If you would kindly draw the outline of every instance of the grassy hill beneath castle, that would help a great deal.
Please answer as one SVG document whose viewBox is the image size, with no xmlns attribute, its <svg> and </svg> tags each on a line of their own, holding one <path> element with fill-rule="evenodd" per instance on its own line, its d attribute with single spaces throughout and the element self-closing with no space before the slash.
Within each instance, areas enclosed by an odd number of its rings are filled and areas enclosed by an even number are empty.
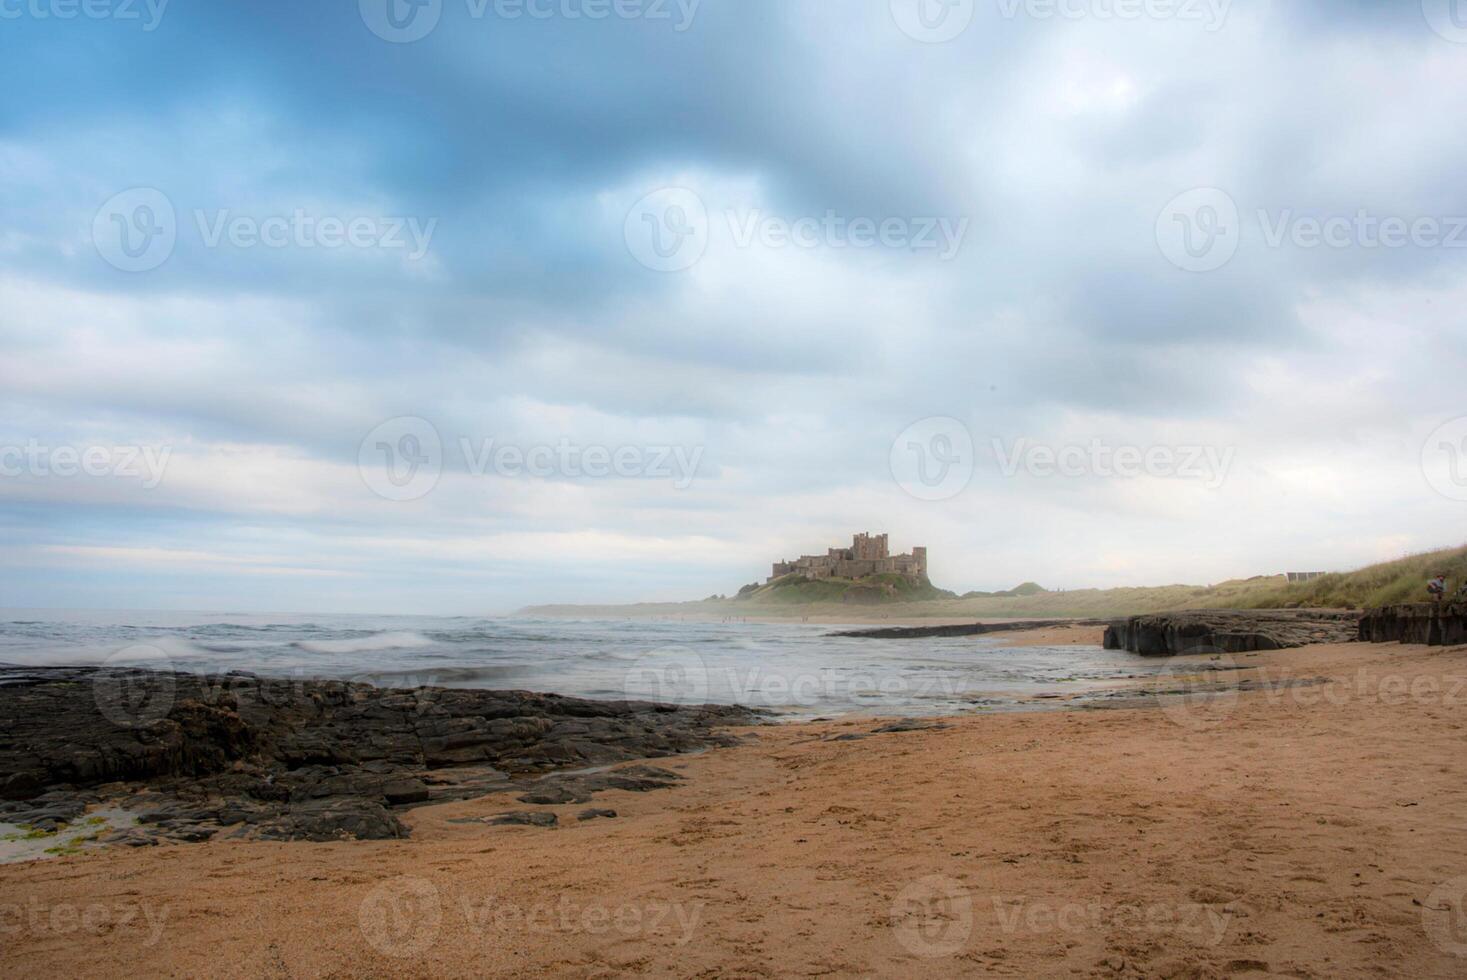
<svg viewBox="0 0 1467 980">
<path fill-rule="evenodd" d="M 791 575 L 769 584 L 748 586 L 736 596 L 711 598 L 702 601 L 608 606 L 537 606 L 522 611 L 529 615 L 592 616 L 668 616 L 865 618 L 878 609 L 882 618 L 901 619 L 1103 618 L 1184 609 L 1219 608 L 1363 608 L 1400 602 L 1425 600 L 1424 582 L 1438 572 L 1447 574 L 1452 590 L 1467 579 L 1467 546 L 1409 556 L 1350 572 L 1330 574 L 1306 583 L 1289 583 L 1283 575 L 1234 580 L 1208 586 L 1187 585 L 1050 592 L 1032 583 L 999 593 L 971 592 L 961 596 L 925 583 L 914 583 L 899 576 L 875 576 L 860 580 L 810 580 Z"/>
<path fill-rule="evenodd" d="M 879 574 L 856 579 L 829 578 L 812 579 L 793 573 L 763 585 L 755 583 L 740 590 L 734 601 L 754 604 L 803 605 L 832 602 L 846 604 L 877 605 L 895 602 L 916 602 L 958 598 L 955 593 L 937 588 L 926 580 L 916 581 L 898 574 Z"/>
</svg>

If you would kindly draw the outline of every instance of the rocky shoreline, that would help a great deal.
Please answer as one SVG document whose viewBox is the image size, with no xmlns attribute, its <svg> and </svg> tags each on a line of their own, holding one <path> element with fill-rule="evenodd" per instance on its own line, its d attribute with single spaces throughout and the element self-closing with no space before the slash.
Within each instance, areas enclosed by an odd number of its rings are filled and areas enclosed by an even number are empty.
<svg viewBox="0 0 1467 980">
<path fill-rule="evenodd" d="M 408 836 L 398 813 L 413 806 L 464 799 L 533 783 L 533 777 L 738 744 L 739 738 L 727 728 L 761 723 L 760 712 L 733 706 L 685 707 L 637 701 L 594 701 L 534 693 L 433 688 L 398 690 L 342 681 L 263 678 L 238 672 L 221 676 L 85 667 L 0 669 L 0 820 L 46 835 L 68 828 L 93 806 L 118 807 L 137 816 L 137 828 L 104 833 L 100 843 L 147 844 L 227 838 L 291 840 L 384 839 Z M 648 773 L 583 773 L 563 788 L 570 798 L 588 800 L 599 789 L 654 789 L 670 784 L 675 775 L 648 767 Z"/>
<path fill-rule="evenodd" d="M 1382 643 L 1386 642 L 1417 643 L 1432 646 L 1467 644 L 1467 604 L 1450 602 L 1441 604 L 1425 603 L 1400 604 L 1373 609 L 1362 618 L 1359 625 L 1358 637 L 1361 642 Z"/>
<path fill-rule="evenodd" d="M 1009 622 L 907 627 L 885 627 L 857 630 L 838 631 L 827 634 L 831 637 L 905 639 L 972 636 L 1001 632 L 1016 632 L 1078 626 L 1097 626 L 1106 625 L 1106 621 L 1100 620 L 1053 619 L 1049 620 L 1030 620 Z"/>
<path fill-rule="evenodd" d="M 1236 610 L 1202 610 L 1136 616 L 1112 622 L 1105 631 L 1103 644 L 1106 649 L 1120 649 L 1146 656 L 1168 656 L 1204 653 L 1238 653 L 1291 648 L 1312 644 L 1350 642 L 1357 638 L 1360 614 L 1352 611 Z"/>
</svg>

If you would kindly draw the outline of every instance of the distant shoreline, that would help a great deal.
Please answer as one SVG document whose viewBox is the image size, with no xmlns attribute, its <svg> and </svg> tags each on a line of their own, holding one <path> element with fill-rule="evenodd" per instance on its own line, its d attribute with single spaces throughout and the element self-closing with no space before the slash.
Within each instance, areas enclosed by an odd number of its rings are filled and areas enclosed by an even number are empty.
<svg viewBox="0 0 1467 980">
<path fill-rule="evenodd" d="M 638 604 L 626 606 L 539 606 L 522 608 L 513 616 L 594 620 L 652 620 L 698 622 L 731 622 L 786 625 L 799 622 L 829 626 L 959 626 L 981 620 L 996 623 L 1027 621 L 1035 617 L 1022 615 L 987 617 L 944 615 L 940 610 L 929 613 L 911 611 L 905 603 L 900 610 L 889 607 L 866 608 L 855 606 L 832 606 L 781 608 L 738 606 L 726 610 L 702 603 L 668 604 Z M 1054 618 L 1084 620 L 1086 616 Z"/>
<path fill-rule="evenodd" d="M 522 608 L 515 615 L 568 618 L 734 620 L 753 622 L 805 621 L 826 624 L 947 625 L 1027 619 L 1107 619 L 1191 609 L 1358 609 L 1424 600 L 1426 580 L 1440 573 L 1455 584 L 1467 582 L 1467 547 L 1455 547 L 1417 554 L 1347 572 L 1331 573 L 1293 582 L 1286 574 L 1261 575 L 1203 586 L 1179 584 L 1161 586 L 1026 592 L 1022 594 L 970 593 L 966 597 L 906 600 L 896 597 L 877 603 L 806 600 L 799 589 L 758 591 L 751 597 L 623 604 L 541 604 Z"/>
</svg>

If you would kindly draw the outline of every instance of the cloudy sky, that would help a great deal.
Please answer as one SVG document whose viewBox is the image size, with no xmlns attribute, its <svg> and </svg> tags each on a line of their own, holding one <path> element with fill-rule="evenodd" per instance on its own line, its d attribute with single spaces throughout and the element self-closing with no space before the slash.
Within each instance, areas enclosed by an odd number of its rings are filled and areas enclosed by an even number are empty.
<svg viewBox="0 0 1467 980">
<path fill-rule="evenodd" d="M 865 528 L 930 548 L 933 581 L 955 590 L 1004 588 L 1030 578 L 1053 588 L 1194 582 L 1292 570 L 1341 569 L 1467 538 L 1467 3 L 1213 0 L 341 0 L 239 3 L 19 0 L 0 5 L 0 298 L 0 606 L 489 614 L 533 602 L 697 598 L 764 577 L 772 559 L 823 549 Z"/>
</svg>

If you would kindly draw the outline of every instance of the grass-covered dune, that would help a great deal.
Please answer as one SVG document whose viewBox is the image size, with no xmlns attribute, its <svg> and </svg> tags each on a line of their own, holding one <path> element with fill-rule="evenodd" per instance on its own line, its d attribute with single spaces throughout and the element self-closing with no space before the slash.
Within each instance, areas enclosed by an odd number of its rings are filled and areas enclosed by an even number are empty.
<svg viewBox="0 0 1467 980">
<path fill-rule="evenodd" d="M 763 618 L 869 616 L 875 607 L 886 618 L 1018 618 L 1109 617 L 1186 609 L 1219 608 L 1361 608 L 1426 599 L 1425 581 L 1436 573 L 1446 573 L 1452 590 L 1467 579 L 1467 550 L 1466 546 L 1408 556 L 1354 571 L 1327 575 L 1311 582 L 1291 584 L 1282 576 L 1262 576 L 1205 586 L 1186 585 L 1050 592 L 1030 583 L 1001 593 L 970 593 L 962 597 L 926 584 L 911 583 L 896 576 L 876 576 L 858 581 L 840 580 L 811 581 L 792 575 L 771 584 L 748 586 L 736 597 L 677 603 L 650 603 L 616 606 L 538 606 L 524 610 L 525 614 L 573 616 L 722 616 Z"/>
<path fill-rule="evenodd" d="M 1350 572 L 1331 574 L 1310 582 L 1291 585 L 1279 577 L 1264 580 L 1265 584 L 1249 591 L 1243 608 L 1359 608 L 1426 600 L 1425 583 L 1436 573 L 1447 574 L 1452 592 L 1467 579 L 1467 546 L 1413 555 Z"/>
<path fill-rule="evenodd" d="M 797 605 L 832 602 L 875 605 L 896 602 L 930 601 L 956 598 L 954 593 L 936 588 L 928 581 L 916 582 L 897 574 L 879 574 L 857 579 L 813 579 L 791 574 L 764 585 L 749 585 L 740 591 L 735 601 L 754 604 Z"/>
</svg>

